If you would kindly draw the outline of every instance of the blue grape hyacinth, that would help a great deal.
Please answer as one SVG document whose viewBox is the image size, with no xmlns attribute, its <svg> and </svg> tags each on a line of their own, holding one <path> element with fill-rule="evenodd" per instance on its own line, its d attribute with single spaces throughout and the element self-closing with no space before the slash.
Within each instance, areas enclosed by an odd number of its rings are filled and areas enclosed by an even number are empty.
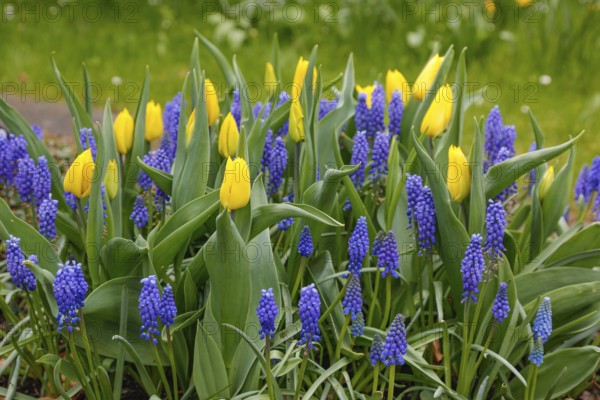
<svg viewBox="0 0 600 400">
<path fill-rule="evenodd" d="M 25 257 L 20 246 L 20 239 L 9 234 L 9 238 L 6 242 L 7 246 L 6 253 L 6 263 L 7 269 L 16 287 L 26 291 L 32 291 L 36 289 L 36 279 L 32 271 L 24 265 Z"/>
<path fill-rule="evenodd" d="M 380 230 L 377 234 L 373 243 L 372 250 L 371 252 L 373 256 L 378 256 L 382 245 L 384 240 L 386 236 L 386 233 Z"/>
<path fill-rule="evenodd" d="M 57 236 L 56 227 L 56 221 L 58 210 L 58 200 L 52 199 L 50 193 L 47 198 L 42 201 L 38 211 L 39 223 L 39 231 L 42 235 L 48 239 L 53 239 Z"/>
<path fill-rule="evenodd" d="M 319 103 L 319 107 L 318 120 L 320 120 L 323 118 L 337 107 L 338 101 L 337 99 L 333 99 L 329 100 L 325 98 L 321 99 Z"/>
<path fill-rule="evenodd" d="M 435 206 L 431 190 L 428 186 L 424 186 L 421 190 L 421 193 L 415 209 L 415 218 L 417 223 L 418 233 L 418 242 L 419 248 L 418 252 L 419 256 L 422 256 L 424 251 L 427 252 L 431 252 L 436 244 L 436 228 L 437 224 Z"/>
<path fill-rule="evenodd" d="M 382 176 L 387 174 L 387 161 L 389 153 L 390 147 L 390 135 L 384 132 L 377 132 L 374 142 L 373 149 L 371 169 L 371 174 L 376 180 Z"/>
<path fill-rule="evenodd" d="M 476 296 L 479 292 L 478 285 L 482 280 L 485 262 L 482 247 L 482 237 L 478 234 L 472 234 L 469 245 L 468 245 L 462 261 L 461 269 L 463 284 L 463 289 L 462 302 L 468 302 L 471 298 L 474 302 L 478 302 Z"/>
<path fill-rule="evenodd" d="M 384 118 L 386 103 L 385 96 L 385 92 L 382 85 L 375 82 L 374 84 L 375 86 L 372 93 L 371 98 L 371 103 L 369 123 L 369 127 L 367 131 L 370 137 L 379 132 L 385 132 L 385 127 Z"/>
<path fill-rule="evenodd" d="M 404 365 L 405 361 L 404 356 L 406 354 L 408 347 L 406 336 L 406 330 L 402 314 L 397 314 L 392 322 L 384 343 L 382 355 L 384 364 L 387 366 L 394 365 Z"/>
<path fill-rule="evenodd" d="M 507 288 L 507 283 L 501 282 L 499 286 L 498 292 L 494 301 L 491 309 L 493 318 L 499 323 L 502 323 L 507 316 L 510 311 L 510 307 L 508 299 Z"/>
<path fill-rule="evenodd" d="M 497 198 L 501 201 L 507 201 L 510 197 L 518 192 L 518 188 L 516 182 L 513 181 L 498 194 Z M 500 148 L 500 149 L 492 165 L 494 165 L 507 160 L 511 158 L 512 156 L 508 149 L 504 146 Z"/>
<path fill-rule="evenodd" d="M 33 181 L 34 203 L 39 208 L 43 201 L 47 199 L 51 192 L 52 177 L 48 166 L 48 162 L 45 156 L 41 156 L 38 158 L 37 165 L 35 168 L 33 177 Z"/>
<path fill-rule="evenodd" d="M 543 344 L 544 344 L 541 338 L 537 339 L 534 339 L 534 343 L 533 350 L 530 354 L 529 356 L 529 360 L 534 364 L 539 367 L 543 362 L 544 354 L 544 349 Z"/>
<path fill-rule="evenodd" d="M 367 104 L 367 93 L 358 93 L 358 100 L 355 111 L 355 124 L 357 132 L 365 132 L 367 135 L 372 136 L 368 131 L 369 127 L 370 111 Z"/>
<path fill-rule="evenodd" d="M 160 307 L 160 317 L 163 324 L 167 327 L 169 327 L 173 325 L 175 317 L 177 316 L 177 309 L 172 288 L 170 284 L 167 284 L 164 290 L 161 298 Z"/>
<path fill-rule="evenodd" d="M 261 289 L 261 296 L 256 310 L 258 319 L 261 327 L 259 331 L 260 337 L 262 340 L 266 337 L 273 338 L 276 330 L 275 323 L 279 310 L 274 297 L 273 288 Z"/>
<path fill-rule="evenodd" d="M 593 190 L 590 184 L 590 179 L 589 168 L 587 164 L 584 164 L 581 169 L 578 176 L 574 189 L 574 197 L 576 201 L 582 198 L 584 203 L 588 203 L 591 198 Z"/>
<path fill-rule="evenodd" d="M 26 157 L 19 159 L 18 164 L 18 170 L 15 179 L 15 185 L 19 194 L 20 200 L 23 202 L 32 202 L 34 195 L 34 185 L 33 178 L 35 174 L 35 165 L 33 160 L 27 155 Z"/>
<path fill-rule="evenodd" d="M 284 174 L 287 167 L 288 159 L 288 154 L 285 142 L 282 138 L 278 136 L 274 140 L 273 146 L 270 150 L 270 155 L 267 166 L 269 173 L 268 194 L 272 195 L 277 193 L 283 181 Z"/>
<path fill-rule="evenodd" d="M 378 260 L 377 265 L 378 268 L 382 268 L 381 277 L 384 278 L 388 275 L 391 275 L 394 279 L 399 277 L 398 271 L 399 267 L 399 256 L 395 234 L 390 230 L 383 239 L 377 253 Z"/>
<path fill-rule="evenodd" d="M 342 301 L 343 310 L 344 314 L 351 316 L 352 320 L 356 319 L 358 314 L 362 311 L 363 300 L 362 299 L 362 291 L 361 287 L 360 278 L 356 274 L 351 274 L 349 278 L 349 284 L 348 284 L 344 299 Z"/>
<path fill-rule="evenodd" d="M 380 335 L 377 332 L 373 337 L 369 356 L 372 366 L 375 366 L 379 362 L 384 362 L 383 355 L 383 341 Z"/>
<path fill-rule="evenodd" d="M 277 107 L 278 107 L 291 100 L 291 96 L 286 92 L 282 91 L 279 96 Z M 281 127 L 276 133 L 279 136 L 283 136 L 288 134 L 289 128 L 289 121 L 287 118 Z M 264 116 L 264 112 L 262 117 L 267 118 Z"/>
<path fill-rule="evenodd" d="M 348 244 L 349 260 L 347 269 L 351 273 L 360 277 L 364 260 L 368 253 L 369 249 L 369 244 L 368 229 L 366 217 L 363 216 L 359 217 L 356 225 L 349 239 Z"/>
<path fill-rule="evenodd" d="M 233 99 L 231 105 L 230 111 L 232 114 L 236 123 L 238 130 L 241 129 L 242 111 L 241 101 L 240 96 L 240 92 L 238 88 L 236 88 L 233 92 Z"/>
<path fill-rule="evenodd" d="M 58 308 L 57 323 L 58 321 L 58 332 L 61 332 L 65 327 L 69 333 L 72 332 L 74 327 L 79 323 L 80 319 L 78 315 L 79 310 L 83 308 L 88 286 L 86 281 L 80 264 L 74 260 L 70 260 L 64 264 L 59 264 L 59 268 L 54 281 L 53 290 Z"/>
<path fill-rule="evenodd" d="M 354 142 L 352 150 L 350 165 L 360 165 L 355 171 L 351 173 L 350 178 L 357 189 L 361 188 L 365 180 L 365 169 L 368 162 L 369 149 L 369 145 L 365 131 L 358 131 L 354 137 Z"/>
<path fill-rule="evenodd" d="M 407 201 L 408 205 L 407 210 L 407 215 L 410 228 L 415 220 L 416 209 L 421 197 L 422 187 L 423 185 L 421 176 L 407 173 L 406 176 L 406 183 Z"/>
<path fill-rule="evenodd" d="M 157 283 L 156 276 L 151 275 L 141 280 L 142 285 L 143 285 L 138 299 L 140 315 L 142 320 L 142 325 L 140 329 L 142 339 L 149 341 L 155 345 L 158 343 L 157 337 L 161 334 L 158 329 L 158 318 L 161 314 L 161 298 Z"/>
<path fill-rule="evenodd" d="M 318 323 L 320 316 L 320 306 L 321 304 L 319 294 L 314 284 L 312 284 L 301 289 L 299 304 L 298 303 L 300 319 L 302 324 L 302 328 L 300 332 L 300 339 L 298 343 L 300 345 L 306 344 L 307 348 L 307 351 L 314 348 L 314 342 L 318 342 L 320 339 L 320 331 Z"/>
<path fill-rule="evenodd" d="M 180 116 L 180 112 L 182 104 L 182 97 L 181 93 L 179 93 L 170 101 L 166 102 L 163 114 L 163 123 L 165 134 L 163 135 L 160 147 L 161 147 L 169 157 L 171 164 L 174 160 L 177 148 L 177 141 Z"/>
<path fill-rule="evenodd" d="M 306 257 L 310 257 L 314 250 L 313 245 L 311 233 L 307 224 L 301 232 L 298 245 L 298 252 L 301 256 Z"/>
<path fill-rule="evenodd" d="M 149 221 L 149 214 L 143 196 L 138 195 L 135 201 L 132 213 L 131 212 L 130 218 L 138 229 L 141 229 L 147 225 Z"/>
<path fill-rule="evenodd" d="M 93 132 L 91 128 L 80 128 L 80 141 L 83 151 L 90 149 L 91 151 L 93 160 L 96 160 L 97 147 L 95 139 L 93 135 Z"/>
<path fill-rule="evenodd" d="M 352 320 L 352 323 L 350 327 L 350 331 L 353 337 L 357 337 L 363 334 L 365 325 L 364 314 L 360 312 L 356 314 L 356 318 Z"/>
<path fill-rule="evenodd" d="M 388 109 L 389 122 L 388 125 L 388 131 L 392 134 L 400 136 L 401 130 L 401 124 L 404 111 L 404 105 L 402 99 L 401 91 L 397 90 L 392 93 L 392 97 L 389 104 Z"/>
<path fill-rule="evenodd" d="M 593 191 L 600 192 L 600 156 L 595 156 L 592 161 L 589 170 L 589 180 L 590 190 Z"/>
<path fill-rule="evenodd" d="M 541 339 L 542 343 L 546 343 L 548 339 L 552 332 L 552 318 L 551 301 L 549 297 L 544 297 L 541 305 L 539 308 L 533 323 L 532 329 L 533 333 L 534 340 Z"/>
<path fill-rule="evenodd" d="M 488 205 L 486 215 L 486 229 L 487 233 L 484 250 L 493 262 L 495 262 L 502 257 L 502 253 L 506 250 L 503 244 L 504 234 L 507 223 L 505 210 L 501 203 L 490 199 Z"/>
</svg>

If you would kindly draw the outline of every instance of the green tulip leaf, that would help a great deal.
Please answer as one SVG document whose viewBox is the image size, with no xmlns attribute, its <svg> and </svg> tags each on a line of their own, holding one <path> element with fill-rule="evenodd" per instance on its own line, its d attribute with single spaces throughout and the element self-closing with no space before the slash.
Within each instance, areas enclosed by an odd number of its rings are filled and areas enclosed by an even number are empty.
<svg viewBox="0 0 600 400">
<path fill-rule="evenodd" d="M 137 162 L 140 167 L 153 181 L 163 192 L 170 196 L 172 193 L 173 175 L 153 167 L 145 163 L 138 157 Z"/>
</svg>

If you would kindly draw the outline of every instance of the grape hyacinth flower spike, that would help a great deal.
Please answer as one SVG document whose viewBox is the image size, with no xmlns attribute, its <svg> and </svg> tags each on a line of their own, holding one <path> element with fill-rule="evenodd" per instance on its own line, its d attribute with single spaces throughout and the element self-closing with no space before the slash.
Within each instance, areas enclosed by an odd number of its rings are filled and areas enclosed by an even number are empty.
<svg viewBox="0 0 600 400">
<path fill-rule="evenodd" d="M 298 252 L 301 256 L 306 258 L 310 257 L 314 250 L 313 245 L 311 233 L 307 224 L 301 232 L 298 244 Z"/>
<path fill-rule="evenodd" d="M 349 278 L 349 282 L 346 291 L 345 296 L 342 302 L 343 310 L 344 314 L 351 316 L 352 320 L 356 320 L 358 314 L 361 313 L 363 304 L 362 293 L 360 279 L 356 274 L 351 274 Z"/>
<path fill-rule="evenodd" d="M 142 325 L 140 329 L 140 337 L 145 340 L 149 341 L 154 345 L 158 344 L 157 338 L 160 334 L 158 327 L 158 318 L 161 314 L 161 298 L 157 283 L 156 276 L 152 275 L 140 280 L 143 286 L 138 299 L 140 315 L 142 320 Z"/>
<path fill-rule="evenodd" d="M 369 244 L 368 229 L 366 217 L 363 216 L 359 217 L 356 225 L 349 239 L 348 244 L 349 260 L 347 269 L 351 273 L 360 277 L 364 260 L 368 253 L 369 249 Z"/>
<path fill-rule="evenodd" d="M 463 289 L 462 302 L 468 302 L 471 298 L 474 302 L 478 302 L 476 296 L 479 292 L 478 284 L 482 281 L 485 260 L 484 259 L 482 247 L 482 237 L 478 234 L 472 234 L 469 245 L 468 245 L 462 261 L 461 271 L 463 280 Z"/>
<path fill-rule="evenodd" d="M 406 331 L 404 321 L 402 314 L 397 314 L 392 322 L 388 333 L 386 337 L 382 353 L 383 361 L 386 366 L 395 365 L 404 365 L 405 361 L 403 356 L 407 353 L 408 346 L 406 338 Z"/>
<path fill-rule="evenodd" d="M 7 269 L 16 287 L 26 291 L 32 291 L 36 289 L 36 279 L 32 271 L 24 265 L 25 257 L 20 246 L 20 239 L 9 234 L 9 238 L 6 242 L 7 246 L 6 253 L 6 263 Z"/>
<path fill-rule="evenodd" d="M 135 199 L 133 210 L 130 216 L 130 218 L 138 229 L 141 229 L 147 225 L 149 220 L 149 216 L 148 212 L 143 196 L 139 195 Z"/>
<path fill-rule="evenodd" d="M 160 303 L 160 317 L 163 324 L 168 328 L 173 325 L 175 317 L 177 316 L 177 310 L 171 285 L 167 284 L 163 292 Z"/>
<path fill-rule="evenodd" d="M 494 320 L 498 323 L 502 323 L 503 321 L 508 315 L 510 311 L 510 307 L 508 299 L 507 288 L 507 283 L 501 281 L 497 295 L 494 301 L 491 309 Z"/>
<path fill-rule="evenodd" d="M 539 367 L 543 362 L 544 352 L 544 348 L 543 346 L 547 341 L 552 332 L 552 314 L 550 298 L 545 296 L 535 318 L 532 329 L 533 333 L 533 349 L 529 356 L 529 360 L 537 366 Z"/>
<path fill-rule="evenodd" d="M 484 250 L 491 260 L 495 263 L 502 257 L 502 254 L 505 250 L 503 243 L 505 229 L 507 225 L 506 217 L 506 213 L 502 204 L 498 201 L 494 201 L 489 199 L 486 215 L 486 229 L 487 233 Z"/>
<path fill-rule="evenodd" d="M 380 246 L 377 251 L 378 262 L 377 264 L 378 268 L 382 268 L 381 277 L 384 278 L 388 275 L 390 275 L 394 278 L 399 278 L 398 270 L 399 268 L 399 256 L 395 234 L 390 230 L 383 239 Z"/>
<path fill-rule="evenodd" d="M 300 320 L 302 324 L 302 328 L 300 332 L 300 339 L 297 345 L 306 345 L 306 352 L 314 348 L 314 342 L 318 342 L 320 338 L 319 320 L 320 316 L 320 308 L 321 304 L 319 294 L 314 284 L 312 284 L 301 289 L 300 296 L 300 300 L 298 305 L 299 309 Z"/>
<path fill-rule="evenodd" d="M 376 333 L 373 338 L 369 356 L 372 366 L 375 366 L 379 362 L 384 362 L 383 355 L 383 341 L 380 335 Z"/>
<path fill-rule="evenodd" d="M 58 200 L 53 200 L 50 193 L 47 198 L 42 201 L 39 207 L 38 213 L 39 221 L 39 230 L 42 235 L 48 239 L 53 239 L 57 236 L 56 227 L 56 221 L 58 210 Z"/>
<path fill-rule="evenodd" d="M 86 295 L 88 289 L 88 285 L 84 277 L 81 265 L 74 260 L 71 260 L 64 264 L 59 264 L 59 269 L 54 280 L 53 289 L 58 308 L 57 323 L 58 321 L 58 332 L 61 332 L 65 326 L 69 333 L 72 332 L 74 327 L 79 323 L 80 319 L 78 315 L 79 310 L 83 308 Z"/>
<path fill-rule="evenodd" d="M 276 329 L 275 322 L 279 310 L 274 297 L 273 288 L 262 289 L 259 304 L 256 310 L 258 319 L 261 326 L 259 332 L 261 339 L 268 338 L 273 338 Z"/>
</svg>

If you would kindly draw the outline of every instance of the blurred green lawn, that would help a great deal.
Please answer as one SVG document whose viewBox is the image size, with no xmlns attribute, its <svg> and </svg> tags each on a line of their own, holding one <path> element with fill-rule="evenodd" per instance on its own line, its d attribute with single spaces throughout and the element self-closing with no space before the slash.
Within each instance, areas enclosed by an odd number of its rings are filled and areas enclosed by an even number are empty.
<svg viewBox="0 0 600 400">
<path fill-rule="evenodd" d="M 291 79 L 298 56 L 308 56 L 314 44 L 320 45 L 318 58 L 326 81 L 342 72 L 350 52 L 354 54 L 357 84 L 365 84 L 384 77 L 387 69 L 398 68 L 410 81 L 414 80 L 437 41 L 443 51 L 452 43 L 458 49 L 468 46 L 467 66 L 473 104 L 469 111 L 465 133 L 468 137 L 473 129 L 473 117 L 485 115 L 496 102 L 500 105 L 505 123 L 516 125 L 519 136 L 517 148 L 525 152 L 533 139 L 526 109 L 531 106 L 545 133 L 548 145 L 556 144 L 585 129 L 587 134 L 578 149 L 579 165 L 600 152 L 600 77 L 597 71 L 600 58 L 600 6 L 580 1 L 535 2 L 523 9 L 511 1 L 501 1 L 494 16 L 481 2 L 344 0 L 317 3 L 310 1 L 279 3 L 253 0 L 241 2 L 198 1 L 155 0 L 132 2 L 62 0 L 59 4 L 54 1 L 3 2 L 0 42 L 2 93 L 17 90 L 40 99 L 56 100 L 56 88 L 49 58 L 52 51 L 63 74 L 68 81 L 81 81 L 81 62 L 86 63 L 95 86 L 98 108 L 109 97 L 116 101 L 116 107 L 133 107 L 146 65 L 151 66 L 151 97 L 164 103 L 180 90 L 187 67 L 195 29 L 209 38 L 230 58 L 235 54 L 248 82 L 262 82 L 265 62 L 269 60 L 273 33 L 279 34 L 284 83 Z M 222 83 L 220 71 L 205 48 L 201 48 L 201 62 L 211 80 Z"/>
</svg>

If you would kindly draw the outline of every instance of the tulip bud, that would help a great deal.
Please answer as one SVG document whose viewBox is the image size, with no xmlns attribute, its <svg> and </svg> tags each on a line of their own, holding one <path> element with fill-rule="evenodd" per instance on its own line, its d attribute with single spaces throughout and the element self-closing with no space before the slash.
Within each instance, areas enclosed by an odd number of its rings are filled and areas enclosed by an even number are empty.
<svg viewBox="0 0 600 400">
<path fill-rule="evenodd" d="M 205 87 L 206 103 L 208 118 L 208 123 L 210 127 L 216 122 L 218 118 L 220 113 L 218 95 L 216 89 L 212 83 L 209 79 L 205 79 Z"/>
<path fill-rule="evenodd" d="M 239 138 L 239 131 L 235 120 L 231 112 L 226 116 L 220 129 L 218 140 L 218 150 L 221 155 L 226 158 L 229 157 L 233 157 L 236 155 L 238 146 Z"/>
<path fill-rule="evenodd" d="M 402 73 L 395 69 L 393 70 L 388 70 L 386 77 L 386 94 L 387 104 L 391 101 L 393 93 L 397 90 L 401 92 L 402 96 L 403 104 L 406 105 L 411 91 L 406 79 Z"/>
<path fill-rule="evenodd" d="M 64 178 L 63 185 L 65 191 L 73 194 L 79 198 L 85 198 L 89 195 L 95 166 L 92 155 L 91 149 L 88 149 L 78 155 L 69 168 Z"/>
<path fill-rule="evenodd" d="M 541 180 L 539 190 L 539 197 L 540 201 L 544 199 L 544 198 L 547 194 L 554 181 L 555 176 L 554 173 L 554 167 L 550 166 L 546 171 Z"/>
<path fill-rule="evenodd" d="M 302 88 L 308 68 L 309 62 L 308 60 L 304 60 L 303 57 L 300 57 L 295 71 L 292 88 L 291 89 L 291 98 L 293 102 L 299 99 Z M 317 75 L 317 71 L 315 67 L 313 69 L 313 75 L 312 79 L 313 89 L 316 84 Z"/>
<path fill-rule="evenodd" d="M 452 117 L 453 97 L 452 89 L 448 84 L 444 84 L 438 91 L 423 119 L 421 126 L 421 133 L 426 135 L 431 138 L 434 138 L 440 135 L 449 123 Z"/>
<path fill-rule="evenodd" d="M 220 200 L 223 207 L 227 208 L 228 211 L 236 210 L 244 207 L 249 203 L 251 189 L 250 180 L 250 172 L 247 164 L 242 158 L 238 157 L 234 160 L 229 157 L 227 161 L 222 184 L 220 190 Z"/>
<path fill-rule="evenodd" d="M 264 85 L 267 91 L 269 97 L 270 96 L 275 92 L 275 90 L 278 82 L 274 69 L 273 65 L 269 62 L 266 63 L 265 74 Z"/>
<path fill-rule="evenodd" d="M 293 101 L 290 110 L 289 129 L 289 133 L 290 137 L 294 142 L 298 143 L 304 140 L 305 133 L 304 128 L 304 122 L 303 120 L 304 116 L 302 110 L 301 105 L 299 101 Z"/>
<path fill-rule="evenodd" d="M 448 153 L 447 187 L 450 193 L 452 200 L 456 202 L 461 202 L 470 194 L 471 178 L 470 169 L 466 157 L 460 148 L 453 145 L 451 145 L 448 151 Z"/>
<path fill-rule="evenodd" d="M 423 69 L 414 83 L 412 92 L 414 96 L 417 100 L 422 101 L 424 98 L 427 91 L 431 86 L 442 63 L 445 58 L 436 54 L 430 59 Z"/>
<path fill-rule="evenodd" d="M 366 95 L 366 103 L 368 108 L 370 109 L 372 104 L 372 94 L 375 88 L 375 84 L 373 84 L 363 87 L 359 85 L 356 85 L 356 91 L 359 93 L 365 93 Z"/>
<path fill-rule="evenodd" d="M 103 182 L 105 186 L 107 195 L 110 200 L 113 200 L 117 195 L 119 187 L 119 180 L 118 167 L 116 162 L 114 159 L 109 161 L 107 165 L 107 170 Z"/>
<path fill-rule="evenodd" d="M 163 122 L 161 105 L 151 100 L 147 104 L 146 110 L 145 129 L 145 137 L 146 141 L 150 142 L 161 137 L 163 133 Z"/>
<path fill-rule="evenodd" d="M 114 134 L 118 152 L 121 154 L 127 154 L 132 147 L 133 143 L 134 126 L 134 122 L 133 118 L 126 107 L 117 115 L 113 125 Z"/>
<path fill-rule="evenodd" d="M 192 135 L 195 123 L 195 119 L 196 111 L 195 108 L 190 115 L 186 126 L 186 145 L 190 142 Z"/>
</svg>

